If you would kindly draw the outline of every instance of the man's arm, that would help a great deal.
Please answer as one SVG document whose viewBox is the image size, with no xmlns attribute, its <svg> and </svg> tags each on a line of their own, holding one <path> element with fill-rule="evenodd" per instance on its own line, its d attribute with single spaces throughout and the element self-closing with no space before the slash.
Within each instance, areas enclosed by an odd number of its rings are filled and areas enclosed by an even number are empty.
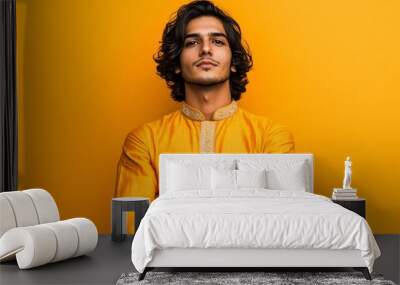
<svg viewBox="0 0 400 285">
<path fill-rule="evenodd" d="M 155 199 L 157 184 L 157 179 L 155 171 L 151 163 L 151 161 L 148 147 L 151 142 L 149 140 L 146 136 L 145 129 L 144 127 L 140 127 L 129 133 L 125 140 L 122 153 L 118 163 L 115 196 L 118 197 L 128 196 L 147 197 L 151 200 Z"/>
<path fill-rule="evenodd" d="M 295 146 L 293 134 L 289 130 L 286 126 L 278 124 L 270 124 L 264 134 L 263 146 L 262 151 L 264 153 L 295 153 Z"/>
</svg>

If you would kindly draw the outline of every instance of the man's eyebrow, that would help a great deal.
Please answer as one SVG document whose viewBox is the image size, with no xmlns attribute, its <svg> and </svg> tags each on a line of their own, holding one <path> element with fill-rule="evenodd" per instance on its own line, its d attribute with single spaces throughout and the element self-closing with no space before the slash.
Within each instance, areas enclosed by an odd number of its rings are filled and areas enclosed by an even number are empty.
<svg viewBox="0 0 400 285">
<path fill-rule="evenodd" d="M 209 36 L 216 37 L 221 36 L 227 38 L 227 37 L 224 33 L 218 32 L 212 32 L 208 33 Z M 200 36 L 200 34 L 198 33 L 189 33 L 191 34 L 186 34 L 184 37 L 184 39 L 191 37 L 199 38 Z"/>
</svg>

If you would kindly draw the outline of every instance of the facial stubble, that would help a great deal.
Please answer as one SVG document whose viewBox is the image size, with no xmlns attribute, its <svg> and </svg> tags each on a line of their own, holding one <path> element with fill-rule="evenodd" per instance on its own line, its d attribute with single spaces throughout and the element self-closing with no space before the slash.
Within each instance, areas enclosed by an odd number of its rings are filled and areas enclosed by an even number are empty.
<svg viewBox="0 0 400 285">
<path fill-rule="evenodd" d="M 201 87 L 211 87 L 217 85 L 219 85 L 229 80 L 230 75 L 228 71 L 228 74 L 224 77 L 219 79 L 214 78 L 208 79 L 186 79 L 184 76 L 183 79 L 184 79 L 185 83 Z"/>
</svg>

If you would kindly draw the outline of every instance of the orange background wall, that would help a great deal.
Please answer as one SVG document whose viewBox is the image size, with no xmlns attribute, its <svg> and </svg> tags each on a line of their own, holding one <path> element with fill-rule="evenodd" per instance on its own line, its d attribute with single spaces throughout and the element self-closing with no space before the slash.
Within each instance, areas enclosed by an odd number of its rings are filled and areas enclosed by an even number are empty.
<svg viewBox="0 0 400 285">
<path fill-rule="evenodd" d="M 156 74 L 152 55 L 156 52 L 164 26 L 172 13 L 186 1 L 78 0 L 17 0 L 17 45 L 19 120 L 19 188 L 42 187 L 51 192 L 57 202 L 63 219 L 84 215 L 94 221 L 102 233 L 110 233 L 110 203 L 114 189 L 116 167 L 124 138 L 129 131 L 138 126 L 179 108 L 179 104 L 172 101 L 164 82 Z M 315 154 L 315 193 L 329 196 L 333 187 L 339 187 L 342 182 L 345 156 L 351 155 L 353 162 L 353 187 L 359 188 L 359 196 L 367 198 L 367 218 L 375 233 L 400 233 L 400 131 L 400 35 L 400 2 L 396 0 L 376 1 L 355 0 L 315 1 L 220 1 L 214 2 L 230 13 L 240 24 L 254 56 L 254 69 L 249 73 L 250 85 L 239 105 L 257 114 L 267 116 L 290 127 L 296 140 L 296 152 L 310 152 Z"/>
</svg>

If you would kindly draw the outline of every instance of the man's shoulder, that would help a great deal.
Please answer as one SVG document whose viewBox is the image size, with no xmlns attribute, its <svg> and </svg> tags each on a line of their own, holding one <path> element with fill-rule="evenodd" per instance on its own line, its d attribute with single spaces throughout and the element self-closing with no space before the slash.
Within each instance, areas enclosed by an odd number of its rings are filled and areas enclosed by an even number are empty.
<svg viewBox="0 0 400 285">
<path fill-rule="evenodd" d="M 274 120 L 267 116 L 255 114 L 244 109 L 240 108 L 241 115 L 245 121 L 257 126 L 268 132 L 274 132 L 278 130 L 282 131 L 286 131 L 290 132 L 289 128 L 285 125 Z"/>
<path fill-rule="evenodd" d="M 262 131 L 263 143 L 262 152 L 275 153 L 292 153 L 295 149 L 294 138 L 293 134 L 287 125 L 280 123 L 276 122 L 272 119 L 266 116 L 257 115 L 242 109 L 242 114 L 244 121 L 248 122 L 254 126 L 251 126 L 257 128 Z"/>
<path fill-rule="evenodd" d="M 164 115 L 158 119 L 148 122 L 144 123 L 141 125 L 135 128 L 128 133 L 127 137 L 137 137 L 142 138 L 147 136 L 153 133 L 153 134 L 158 132 L 165 124 L 168 124 L 172 122 L 180 112 L 181 111 L 177 110 L 170 113 Z"/>
<path fill-rule="evenodd" d="M 246 121 L 250 122 L 254 124 L 260 125 L 266 127 L 270 126 L 268 125 L 274 124 L 273 120 L 267 116 L 261 115 L 256 114 L 249 111 L 245 109 L 241 108 L 239 108 L 239 113 L 242 118 Z"/>
</svg>

